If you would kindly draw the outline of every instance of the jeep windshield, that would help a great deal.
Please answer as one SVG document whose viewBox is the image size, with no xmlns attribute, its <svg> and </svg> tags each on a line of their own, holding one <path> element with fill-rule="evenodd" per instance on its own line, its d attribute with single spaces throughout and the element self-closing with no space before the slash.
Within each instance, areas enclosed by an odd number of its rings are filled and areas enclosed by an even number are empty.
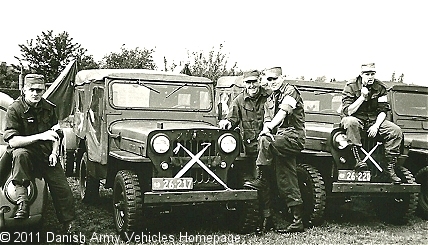
<svg viewBox="0 0 428 245">
<path fill-rule="evenodd" d="M 399 92 L 394 92 L 394 109 L 398 115 L 403 115 L 417 117 L 421 117 L 428 118 L 428 94 L 417 93 Z"/>
<path fill-rule="evenodd" d="M 305 113 L 316 113 L 339 114 L 341 109 L 341 93 L 339 92 L 328 90 L 307 89 L 303 89 L 299 88 L 303 99 L 304 105 Z"/>
<path fill-rule="evenodd" d="M 211 91 L 207 85 L 185 82 L 187 83 L 162 83 L 150 81 L 129 81 L 115 80 L 111 85 L 110 90 L 111 102 L 114 107 L 121 108 L 136 109 L 147 108 L 159 110 L 187 110 L 196 111 L 201 110 L 203 111 L 210 110 L 212 103 Z"/>
</svg>

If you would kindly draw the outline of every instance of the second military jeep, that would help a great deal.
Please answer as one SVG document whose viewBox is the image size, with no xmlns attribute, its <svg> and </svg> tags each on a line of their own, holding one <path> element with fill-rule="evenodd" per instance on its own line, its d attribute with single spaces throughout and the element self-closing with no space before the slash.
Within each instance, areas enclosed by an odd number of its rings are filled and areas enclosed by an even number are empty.
<svg viewBox="0 0 428 245">
<path fill-rule="evenodd" d="M 217 125 L 217 115 L 214 103 L 214 91 L 213 82 L 206 78 L 144 70 L 85 70 L 77 73 L 74 85 L 74 106 L 72 132 L 66 135 L 67 141 L 75 141 L 74 159 L 66 162 L 74 165 L 65 168 L 73 169 L 78 173 L 81 190 L 81 197 L 84 202 L 92 202 L 98 198 L 100 182 L 107 188 L 113 188 L 114 221 L 118 232 L 123 235 L 147 225 L 144 217 L 147 212 L 159 208 L 171 210 L 178 206 L 190 206 L 202 204 L 219 204 L 232 213 L 233 229 L 238 232 L 252 232 L 259 221 L 257 191 L 244 189 L 236 179 L 237 173 L 235 159 L 239 154 L 241 141 L 238 133 L 219 129 Z"/>
<path fill-rule="evenodd" d="M 378 138 L 369 138 L 363 129 L 362 135 L 363 146 L 360 150 L 361 159 L 368 164 L 369 170 L 362 172 L 354 172 L 355 160 L 347 143 L 345 130 L 340 127 L 340 118 L 342 91 L 345 83 L 325 83 L 302 81 L 289 81 L 300 90 L 304 102 L 306 117 L 306 140 L 305 149 L 302 153 L 298 172 L 300 176 L 299 181 L 307 183 L 301 189 L 306 209 L 306 219 L 314 223 L 320 223 L 322 220 L 324 205 L 328 207 L 335 207 L 356 197 L 368 197 L 374 205 L 375 210 L 380 218 L 393 223 L 406 223 L 417 207 L 419 193 L 421 189 L 421 184 L 416 183 L 414 175 L 409 169 L 419 164 L 409 158 L 410 151 L 408 135 L 402 120 L 397 120 L 397 102 L 393 92 L 396 84 L 388 84 L 389 90 L 389 100 L 393 111 L 388 115 L 388 119 L 398 124 L 404 131 L 404 138 L 402 142 L 401 151 L 395 171 L 403 183 L 395 184 L 390 183 L 386 174 L 386 160 L 384 156 L 384 143 Z"/>
</svg>

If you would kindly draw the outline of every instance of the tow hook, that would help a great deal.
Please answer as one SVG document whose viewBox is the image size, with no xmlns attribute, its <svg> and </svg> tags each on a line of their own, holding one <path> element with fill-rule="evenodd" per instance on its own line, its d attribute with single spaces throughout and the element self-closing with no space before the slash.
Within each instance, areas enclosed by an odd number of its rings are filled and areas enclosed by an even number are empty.
<svg viewBox="0 0 428 245">
<path fill-rule="evenodd" d="M 0 209 L 0 231 L 5 225 L 5 221 L 4 214 L 10 212 L 11 210 L 12 209 L 8 206 L 2 206 Z"/>
</svg>

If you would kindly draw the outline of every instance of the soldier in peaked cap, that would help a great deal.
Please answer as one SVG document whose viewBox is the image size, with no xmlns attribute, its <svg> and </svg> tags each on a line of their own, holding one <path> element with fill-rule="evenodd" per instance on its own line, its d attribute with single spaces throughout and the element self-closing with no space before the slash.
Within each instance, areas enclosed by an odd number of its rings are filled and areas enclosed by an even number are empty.
<svg viewBox="0 0 428 245">
<path fill-rule="evenodd" d="M 257 154 L 257 145 L 258 143 L 257 138 L 263 126 L 264 110 L 264 105 L 270 93 L 270 91 L 262 87 L 260 83 L 260 72 L 257 70 L 252 70 L 243 73 L 243 82 L 245 89 L 232 100 L 226 119 L 220 121 L 219 126 L 223 129 L 233 129 L 239 126 L 246 155 L 249 159 L 244 166 L 238 166 L 241 177 L 241 181 L 247 181 L 254 178 L 255 166 L 255 161 Z"/>
<path fill-rule="evenodd" d="M 374 137 L 379 134 L 385 142 L 385 152 L 388 163 L 386 168 L 389 180 L 394 183 L 401 183 L 400 179 L 396 174 L 394 169 L 397 162 L 397 158 L 400 152 L 400 146 L 402 139 L 402 132 L 400 127 L 386 119 L 386 113 L 390 108 L 387 99 L 387 92 L 386 85 L 375 78 L 376 71 L 374 62 L 361 65 L 361 73 L 355 80 L 351 81 L 346 84 L 342 93 L 342 117 L 341 124 L 346 130 L 347 138 L 356 162 L 355 169 L 358 171 L 367 170 L 367 164 L 361 160 L 359 153 L 359 149 L 362 145 L 360 132 L 367 129 L 368 137 Z"/>
<path fill-rule="evenodd" d="M 45 91 L 45 80 L 42 75 L 34 74 L 27 74 L 24 79 L 24 85 L 22 91 L 22 95 L 9 106 L 6 115 L 6 123 L 5 132 L 3 136 L 8 145 L 8 151 L 12 156 L 12 182 L 16 190 L 18 208 L 14 216 L 15 219 L 26 219 L 29 215 L 29 203 L 27 189 L 34 175 L 42 176 L 48 184 L 58 218 L 64 226 L 65 231 L 69 231 L 71 223 L 75 216 L 72 192 L 70 187 L 67 181 L 62 167 L 58 162 L 59 139 L 61 132 L 59 129 L 58 121 L 54 109 L 55 105 L 43 98 L 42 95 Z"/>
<path fill-rule="evenodd" d="M 275 229 L 271 215 L 271 191 L 272 179 L 276 179 L 276 183 L 281 200 L 285 200 L 293 215 L 293 222 L 285 229 L 275 230 L 280 233 L 295 232 L 304 231 L 302 219 L 303 205 L 296 172 L 296 155 L 303 149 L 305 140 L 305 120 L 303 102 L 299 90 L 285 81 L 285 76 L 283 76 L 281 67 L 275 67 L 267 69 L 263 72 L 263 78 L 268 81 L 273 92 L 266 102 L 264 106 L 265 111 L 263 128 L 259 135 L 259 151 L 256 161 L 259 171 L 258 177 L 254 180 L 245 183 L 245 186 L 259 190 L 259 194 L 263 211 L 263 224 L 262 229 L 267 230 Z"/>
</svg>

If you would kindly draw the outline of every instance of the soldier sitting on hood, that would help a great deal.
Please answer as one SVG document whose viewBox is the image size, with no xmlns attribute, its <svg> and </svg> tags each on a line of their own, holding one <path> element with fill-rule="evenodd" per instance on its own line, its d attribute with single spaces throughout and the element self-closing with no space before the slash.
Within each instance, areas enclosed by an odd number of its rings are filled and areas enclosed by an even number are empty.
<svg viewBox="0 0 428 245">
<path fill-rule="evenodd" d="M 387 92 L 386 85 L 375 78 L 376 71 L 374 63 L 370 63 L 361 65 L 361 73 L 356 79 L 346 84 L 342 94 L 342 117 L 341 124 L 346 130 L 347 138 L 356 161 L 355 170 L 360 171 L 367 169 L 367 164 L 361 160 L 358 148 L 362 146 L 360 133 L 363 129 L 367 130 L 368 136 L 372 138 L 378 135 L 384 140 L 385 152 L 385 156 L 388 161 L 386 169 L 389 179 L 392 183 L 400 183 L 401 179 L 396 174 L 394 169 L 397 162 L 397 158 L 400 153 L 400 145 L 403 137 L 400 127 L 386 119 L 386 113 L 390 108 L 387 99 Z"/>
</svg>

